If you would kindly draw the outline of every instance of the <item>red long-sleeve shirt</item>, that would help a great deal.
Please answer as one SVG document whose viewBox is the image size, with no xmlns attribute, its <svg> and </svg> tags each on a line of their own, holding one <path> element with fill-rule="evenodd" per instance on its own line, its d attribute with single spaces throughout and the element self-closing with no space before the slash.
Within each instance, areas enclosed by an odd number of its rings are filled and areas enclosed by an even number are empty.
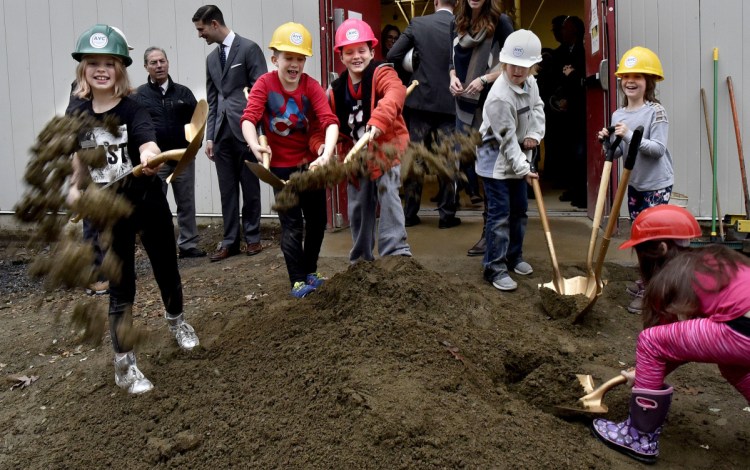
<svg viewBox="0 0 750 470">
<path fill-rule="evenodd" d="M 317 158 L 317 147 L 312 146 L 310 140 L 312 123 L 316 123 L 316 127 L 324 129 L 333 124 L 339 125 L 338 118 L 331 110 L 324 91 L 318 82 L 308 75 L 303 73 L 300 78 L 299 85 L 294 91 L 287 91 L 283 87 L 276 71 L 272 71 L 261 76 L 255 83 L 249 95 L 247 105 L 241 118 L 241 123 L 246 120 L 257 126 L 260 123 L 273 153 L 271 167 L 285 168 L 298 166 Z"/>
</svg>

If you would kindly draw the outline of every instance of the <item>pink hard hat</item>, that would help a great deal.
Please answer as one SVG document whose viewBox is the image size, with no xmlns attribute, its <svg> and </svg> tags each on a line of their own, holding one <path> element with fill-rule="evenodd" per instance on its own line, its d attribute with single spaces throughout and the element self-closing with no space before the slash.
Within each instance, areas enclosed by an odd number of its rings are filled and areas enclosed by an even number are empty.
<svg viewBox="0 0 750 470">
<path fill-rule="evenodd" d="M 370 42 L 370 47 L 375 47 L 378 43 L 378 41 L 369 25 L 365 22 L 359 19 L 347 19 L 340 25 L 336 31 L 335 37 L 334 52 L 340 52 L 347 45 L 365 42 Z"/>
</svg>

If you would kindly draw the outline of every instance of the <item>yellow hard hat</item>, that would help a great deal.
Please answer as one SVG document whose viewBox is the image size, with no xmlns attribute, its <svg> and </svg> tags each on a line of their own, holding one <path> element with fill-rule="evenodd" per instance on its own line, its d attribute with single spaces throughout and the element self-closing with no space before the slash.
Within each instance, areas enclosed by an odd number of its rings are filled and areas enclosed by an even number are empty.
<svg viewBox="0 0 750 470">
<path fill-rule="evenodd" d="M 620 78 L 623 74 L 632 73 L 637 73 L 648 74 L 656 77 L 656 81 L 660 81 L 664 79 L 663 69 L 660 61 L 657 55 L 649 49 L 641 46 L 636 46 L 624 53 L 620 61 L 615 75 Z"/>
<path fill-rule="evenodd" d="M 278 27 L 274 32 L 270 41 L 269 48 L 281 51 L 297 53 L 307 56 L 312 56 L 312 37 L 309 31 L 301 24 L 292 22 L 288 22 Z"/>
</svg>

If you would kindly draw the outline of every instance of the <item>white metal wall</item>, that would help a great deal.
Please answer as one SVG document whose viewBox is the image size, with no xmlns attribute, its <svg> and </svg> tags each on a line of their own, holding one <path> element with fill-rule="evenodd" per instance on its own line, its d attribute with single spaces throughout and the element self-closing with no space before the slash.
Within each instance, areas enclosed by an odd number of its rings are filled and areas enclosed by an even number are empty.
<svg viewBox="0 0 750 470">
<path fill-rule="evenodd" d="M 617 60 L 629 48 L 638 45 L 648 47 L 657 53 L 664 68 L 665 80 L 657 84 L 657 96 L 667 109 L 670 122 L 669 148 L 674 160 L 675 172 L 674 191 L 688 195 L 690 212 L 701 218 L 710 218 L 712 214 L 712 174 L 700 93 L 701 86 L 706 90 L 710 116 L 713 120 L 713 48 L 719 47 L 718 76 L 717 87 L 718 93 L 717 184 L 722 213 L 744 214 L 745 210 L 738 155 L 726 78 L 732 76 L 742 136 L 750 142 L 750 127 L 744 117 L 744 110 L 750 102 L 750 49 L 743 48 L 750 35 L 744 32 L 744 26 L 750 19 L 750 3 L 742 0 L 616 0 Z"/>
<path fill-rule="evenodd" d="M 28 151 L 40 130 L 56 114 L 63 114 L 67 104 L 76 64 L 71 55 L 78 35 L 95 23 L 111 24 L 123 30 L 134 49 L 132 53 L 135 62 L 128 69 L 132 85 L 137 86 L 145 82 L 148 73 L 142 68 L 142 55 L 147 46 L 158 46 L 166 49 L 170 62 L 170 74 L 175 81 L 191 88 L 198 99 L 205 98 L 205 57 L 214 48 L 198 37 L 191 19 L 196 10 L 206 2 L 195 0 L 0 0 L 0 124 L 0 161 L 3 169 L 0 173 L 0 214 L 11 212 L 24 191 L 23 174 L 28 158 Z M 226 24 L 239 34 L 257 42 L 266 53 L 272 31 L 283 22 L 293 21 L 304 24 L 313 35 L 313 51 L 320 51 L 318 2 L 313 0 L 210 0 L 222 10 Z M 215 169 L 201 148 L 197 158 L 196 179 L 196 207 L 199 214 L 221 215 L 221 207 Z M 272 192 L 269 186 L 262 185 L 262 214 L 271 214 Z M 314 57 L 309 60 L 304 71 L 320 81 L 320 58 Z M 273 68 L 268 54 L 269 71 Z M 174 205 L 170 191 L 170 204 Z"/>
</svg>

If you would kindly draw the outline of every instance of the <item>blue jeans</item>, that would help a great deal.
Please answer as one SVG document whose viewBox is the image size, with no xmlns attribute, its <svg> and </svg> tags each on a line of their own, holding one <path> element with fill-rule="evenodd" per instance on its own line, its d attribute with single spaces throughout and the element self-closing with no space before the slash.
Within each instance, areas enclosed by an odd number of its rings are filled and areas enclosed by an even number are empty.
<svg viewBox="0 0 750 470">
<path fill-rule="evenodd" d="M 501 180 L 490 178 L 483 178 L 487 207 L 487 215 L 485 232 L 486 238 L 486 249 L 483 260 L 484 278 L 491 282 L 506 275 L 508 271 L 522 261 L 522 247 L 528 219 L 527 214 L 528 203 L 527 194 L 527 184 L 525 179 L 513 179 Z"/>
</svg>

